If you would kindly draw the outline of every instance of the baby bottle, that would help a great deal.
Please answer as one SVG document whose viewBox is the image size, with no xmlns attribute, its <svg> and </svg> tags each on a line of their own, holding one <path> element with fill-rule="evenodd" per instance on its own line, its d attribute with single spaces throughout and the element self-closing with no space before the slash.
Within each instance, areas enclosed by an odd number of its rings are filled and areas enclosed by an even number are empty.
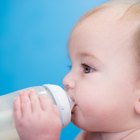
<svg viewBox="0 0 140 140">
<path fill-rule="evenodd" d="M 13 92 L 5 95 L 0 96 L 0 140 L 19 140 L 19 138 L 16 129 L 14 125 L 13 110 L 13 102 L 15 97 L 19 95 L 19 92 L 24 91 L 26 91 L 32 89 L 36 92 L 37 95 L 45 94 L 47 97 L 52 99 L 54 103 L 55 104 L 56 104 L 60 112 L 60 115 L 63 128 L 64 127 L 70 122 L 71 118 L 71 111 L 74 105 L 74 103 L 73 101 L 66 93 L 62 88 L 56 85 L 48 84 L 44 84 L 46 85 L 32 87 L 20 90 L 20 91 Z"/>
</svg>

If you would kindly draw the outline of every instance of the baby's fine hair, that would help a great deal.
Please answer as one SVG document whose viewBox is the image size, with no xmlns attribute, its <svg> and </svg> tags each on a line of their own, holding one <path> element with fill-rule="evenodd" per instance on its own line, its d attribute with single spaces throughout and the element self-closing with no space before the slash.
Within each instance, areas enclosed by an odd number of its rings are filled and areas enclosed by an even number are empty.
<svg viewBox="0 0 140 140">
<path fill-rule="evenodd" d="M 140 24 L 140 0 L 109 0 L 109 1 L 100 6 L 97 7 L 92 9 L 89 11 L 83 16 L 81 18 L 77 24 L 78 24 L 87 18 L 91 16 L 107 9 L 113 6 L 116 7 L 121 7 L 125 10 L 121 10 L 125 12 L 122 13 L 122 16 L 119 17 L 120 19 L 125 20 L 138 20 Z"/>
</svg>

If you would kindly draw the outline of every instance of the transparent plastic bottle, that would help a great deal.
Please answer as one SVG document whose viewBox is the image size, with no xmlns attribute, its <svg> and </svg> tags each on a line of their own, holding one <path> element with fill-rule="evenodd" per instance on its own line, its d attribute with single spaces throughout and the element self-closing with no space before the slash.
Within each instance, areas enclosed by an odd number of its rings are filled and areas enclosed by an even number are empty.
<svg viewBox="0 0 140 140">
<path fill-rule="evenodd" d="M 19 96 L 19 92 L 24 91 L 28 91 L 26 90 L 33 89 L 36 93 L 37 95 L 44 94 L 53 100 L 53 101 L 57 106 L 60 112 L 61 121 L 64 128 L 70 121 L 71 119 L 71 111 L 74 105 L 74 103 L 72 100 L 66 93 L 62 88 L 56 85 L 48 84 L 44 84 L 46 85 L 32 87 L 23 89 L 18 91 L 13 92 L 5 95 L 0 96 L 0 140 L 19 140 L 19 138 L 17 132 L 15 128 L 13 114 L 13 102 L 15 97 L 18 96 Z"/>
</svg>

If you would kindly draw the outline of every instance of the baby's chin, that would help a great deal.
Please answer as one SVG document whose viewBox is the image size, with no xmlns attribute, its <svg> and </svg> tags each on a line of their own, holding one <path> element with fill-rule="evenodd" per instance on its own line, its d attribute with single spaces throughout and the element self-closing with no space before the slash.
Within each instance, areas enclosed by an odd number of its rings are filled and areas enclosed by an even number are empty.
<svg viewBox="0 0 140 140">
<path fill-rule="evenodd" d="M 71 122 L 78 127 L 82 129 L 87 131 L 88 129 L 88 122 L 87 124 L 86 120 L 80 111 L 80 110 L 77 104 L 73 109 L 72 111 Z"/>
<path fill-rule="evenodd" d="M 83 130 L 88 131 L 87 127 L 88 127 L 87 123 L 83 120 L 81 118 L 78 114 L 78 113 L 75 112 L 73 115 L 72 113 L 71 122 L 79 128 Z"/>
<path fill-rule="evenodd" d="M 73 114 L 72 115 L 71 122 L 79 128 L 85 131 L 92 132 L 102 132 L 102 128 L 99 128 L 98 124 L 95 123 L 94 125 L 91 119 L 91 122 L 88 118 L 88 121 L 86 117 L 85 119 L 83 115 L 82 117 L 81 115 L 78 111 Z"/>
<path fill-rule="evenodd" d="M 73 117 L 72 118 L 71 122 L 76 126 L 79 128 L 84 130 L 84 126 L 83 128 L 82 126 L 78 119 L 77 119 Z"/>
</svg>

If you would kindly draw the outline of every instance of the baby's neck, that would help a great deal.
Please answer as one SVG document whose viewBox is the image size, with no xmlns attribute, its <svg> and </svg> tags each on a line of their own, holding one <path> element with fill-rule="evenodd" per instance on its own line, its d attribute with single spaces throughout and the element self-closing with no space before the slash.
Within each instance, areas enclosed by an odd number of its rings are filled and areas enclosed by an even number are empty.
<svg viewBox="0 0 140 140">
<path fill-rule="evenodd" d="M 89 136 L 88 140 L 134 140 L 138 138 L 140 139 L 140 128 L 134 128 L 136 129 L 127 130 L 122 132 L 112 133 L 97 133 L 91 134 L 93 133 L 89 134 Z"/>
</svg>

